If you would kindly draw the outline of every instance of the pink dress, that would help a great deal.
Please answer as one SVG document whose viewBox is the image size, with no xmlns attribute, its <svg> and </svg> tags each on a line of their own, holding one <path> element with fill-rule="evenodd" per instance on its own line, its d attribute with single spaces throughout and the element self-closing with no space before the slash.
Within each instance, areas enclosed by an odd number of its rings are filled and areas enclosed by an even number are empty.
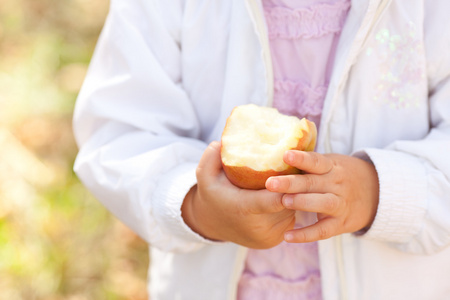
<svg viewBox="0 0 450 300">
<path fill-rule="evenodd" d="M 349 0 L 263 0 L 266 21 L 268 26 L 274 73 L 274 101 L 273 106 L 277 108 L 283 113 L 300 117 L 306 117 L 320 126 L 320 118 L 334 60 L 335 52 L 342 28 L 351 5 Z M 296 299 L 322 299 L 318 250 L 317 243 L 293 244 L 283 242 L 272 249 L 260 250 L 250 249 L 245 264 L 244 270 L 239 282 L 238 295 L 238 300 L 257 299 L 283 300 Z M 296 212 L 296 227 L 303 227 L 316 222 L 316 214 L 303 212 Z"/>
</svg>

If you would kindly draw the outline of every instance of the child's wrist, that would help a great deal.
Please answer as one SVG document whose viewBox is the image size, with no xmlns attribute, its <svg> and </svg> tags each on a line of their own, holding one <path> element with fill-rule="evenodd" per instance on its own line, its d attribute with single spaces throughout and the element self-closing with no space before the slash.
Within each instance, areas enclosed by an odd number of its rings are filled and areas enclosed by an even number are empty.
<svg viewBox="0 0 450 300">
<path fill-rule="evenodd" d="M 183 203 L 181 207 L 181 215 L 186 225 L 190 227 L 194 232 L 198 233 L 194 228 L 196 227 L 194 223 L 195 223 L 195 219 L 193 215 L 192 203 L 196 192 L 197 186 L 198 185 L 194 185 L 189 191 L 186 195 L 183 201 Z"/>
<path fill-rule="evenodd" d="M 197 185 L 194 185 L 186 195 L 181 208 L 181 215 L 186 225 L 190 227 L 191 230 L 205 238 L 211 240 L 215 240 L 208 235 L 202 228 L 201 224 L 197 221 L 201 220 L 201 218 L 196 217 L 196 213 L 195 204 L 198 200 Z"/>
</svg>

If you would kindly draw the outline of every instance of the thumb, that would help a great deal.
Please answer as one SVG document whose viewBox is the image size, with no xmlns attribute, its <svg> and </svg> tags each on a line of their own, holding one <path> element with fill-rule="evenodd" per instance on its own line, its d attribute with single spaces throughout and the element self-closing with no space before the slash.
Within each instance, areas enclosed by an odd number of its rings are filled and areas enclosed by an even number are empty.
<svg viewBox="0 0 450 300">
<path fill-rule="evenodd" d="M 205 150 L 199 162 L 197 169 L 196 174 L 198 181 L 204 180 L 209 178 L 213 176 L 216 176 L 222 172 L 222 165 L 220 151 L 221 147 L 221 143 L 217 141 L 212 141 Z"/>
</svg>

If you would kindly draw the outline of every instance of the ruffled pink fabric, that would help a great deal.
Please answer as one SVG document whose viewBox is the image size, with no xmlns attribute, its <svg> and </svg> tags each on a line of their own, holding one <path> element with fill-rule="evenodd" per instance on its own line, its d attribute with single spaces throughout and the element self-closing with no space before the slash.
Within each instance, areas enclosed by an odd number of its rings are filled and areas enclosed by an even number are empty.
<svg viewBox="0 0 450 300">
<path fill-rule="evenodd" d="M 238 300 L 244 300 L 250 299 L 261 300 L 315 300 L 322 299 L 319 264 L 318 249 L 317 243 L 294 244 L 283 242 L 281 244 L 271 249 L 261 250 L 250 249 L 247 257 L 244 271 L 240 279 L 238 289 Z M 303 227 L 312 224 L 316 221 L 315 215 L 307 212 L 296 212 L 296 227 Z"/>
<path fill-rule="evenodd" d="M 247 273 L 243 274 L 242 281 L 249 287 L 245 289 L 242 289 L 239 296 L 243 299 L 247 299 L 294 300 L 302 300 L 321 299 L 321 291 L 317 289 L 312 289 L 309 287 L 313 286 L 320 285 L 320 273 L 317 271 L 305 275 L 305 278 L 298 278 L 292 281 L 288 281 L 282 278 L 275 277 L 271 274 L 265 275 L 254 275 Z M 293 290 L 299 291 L 294 293 Z"/>
<path fill-rule="evenodd" d="M 270 41 L 274 74 L 274 97 L 273 106 L 283 113 L 300 117 L 306 117 L 315 122 L 319 128 L 323 104 L 327 91 L 337 45 L 341 31 L 350 8 L 350 0 L 263 0 Z M 238 300 L 254 299 L 261 300 L 291 300 L 322 299 L 318 250 L 317 243 L 293 244 L 283 242 L 272 249 L 260 250 L 250 249 L 245 264 L 244 270 L 238 286 Z M 297 211 L 296 216 L 296 228 L 304 227 L 316 222 L 316 214 Z"/>
<path fill-rule="evenodd" d="M 306 117 L 310 120 L 318 124 L 319 123 L 323 105 L 323 100 L 325 97 L 328 86 L 321 86 L 313 87 L 304 82 L 295 82 L 288 80 L 275 80 L 274 85 L 274 102 L 276 107 L 285 114 Z"/>
<path fill-rule="evenodd" d="M 273 3 L 266 2 L 265 9 L 265 16 L 268 26 L 269 38 L 300 39 L 308 39 L 321 37 L 333 33 L 339 33 L 346 19 L 347 13 L 351 5 L 349 1 L 345 0 L 331 2 L 319 2 L 311 6 L 306 7 L 292 8 L 281 6 L 273 6 Z"/>
<path fill-rule="evenodd" d="M 270 41 L 275 81 L 274 107 L 287 114 L 294 114 L 300 117 L 306 117 L 320 125 L 320 114 L 334 63 L 334 54 L 336 50 L 342 28 L 345 22 L 351 4 L 350 0 L 264 0 L 263 3 Z M 306 93 L 299 93 L 299 89 L 304 90 Z"/>
</svg>

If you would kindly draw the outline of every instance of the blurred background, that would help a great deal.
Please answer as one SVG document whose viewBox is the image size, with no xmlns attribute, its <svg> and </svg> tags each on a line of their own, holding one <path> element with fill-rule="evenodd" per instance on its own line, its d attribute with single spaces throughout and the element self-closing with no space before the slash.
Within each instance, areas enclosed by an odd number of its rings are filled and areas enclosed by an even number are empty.
<svg viewBox="0 0 450 300">
<path fill-rule="evenodd" d="M 106 211 L 82 186 L 71 169 L 77 150 L 72 134 L 71 123 L 73 107 L 108 10 L 109 2 L 105 0 L 0 0 L 0 299 L 50 299 L 78 300 L 91 299 L 146 299 L 146 276 L 148 264 L 147 245 Z"/>
</svg>

